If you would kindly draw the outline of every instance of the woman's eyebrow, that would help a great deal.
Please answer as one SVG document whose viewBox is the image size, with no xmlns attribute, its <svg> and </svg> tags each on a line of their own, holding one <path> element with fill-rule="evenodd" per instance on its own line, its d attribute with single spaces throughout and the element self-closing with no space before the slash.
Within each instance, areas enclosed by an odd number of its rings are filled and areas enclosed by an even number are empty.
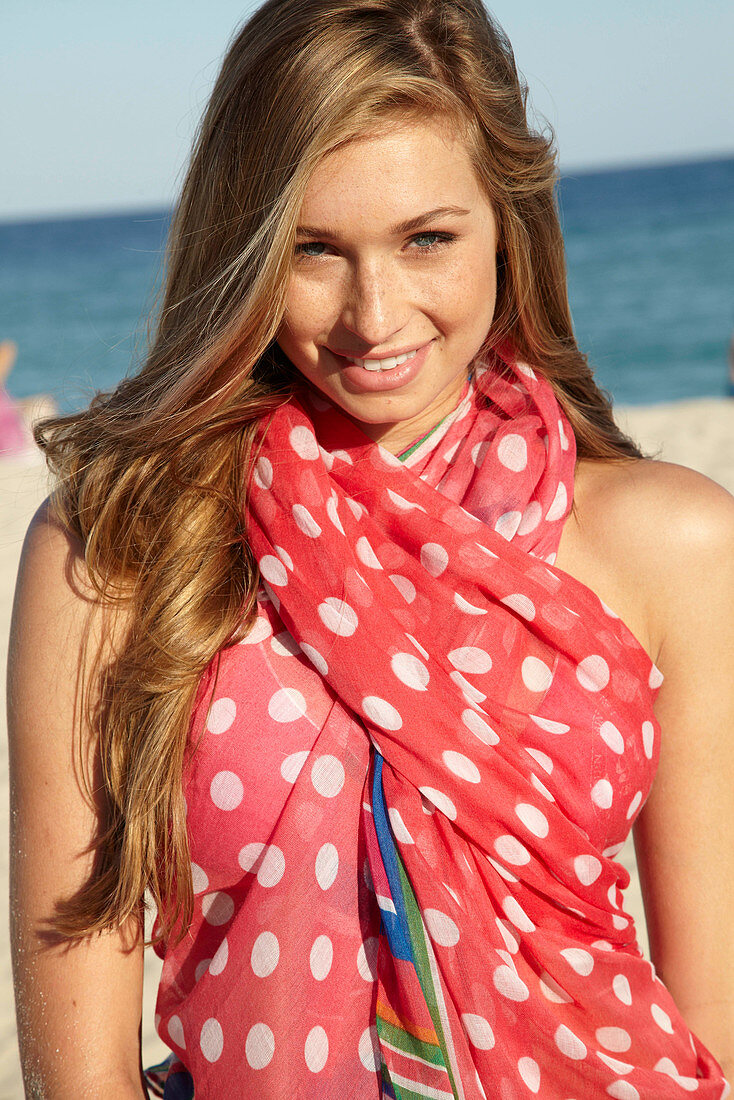
<svg viewBox="0 0 734 1100">
<path fill-rule="evenodd" d="M 444 206 L 425 212 L 392 227 L 389 231 L 390 235 L 395 236 L 407 234 L 428 222 L 437 218 L 447 216 L 462 216 L 470 214 L 470 210 L 455 206 Z M 316 227 L 304 225 L 297 227 L 296 235 L 300 237 L 325 237 L 334 239 L 339 235 L 329 227 Z"/>
</svg>

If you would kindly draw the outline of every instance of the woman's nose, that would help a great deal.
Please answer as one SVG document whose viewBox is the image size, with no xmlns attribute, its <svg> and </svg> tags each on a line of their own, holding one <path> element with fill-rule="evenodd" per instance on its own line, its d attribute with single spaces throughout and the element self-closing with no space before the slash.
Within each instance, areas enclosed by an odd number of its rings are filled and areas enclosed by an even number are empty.
<svg viewBox="0 0 734 1100">
<path fill-rule="evenodd" d="M 372 264 L 368 267 L 355 268 L 346 291 L 341 320 L 345 327 L 362 341 L 372 347 L 376 347 L 387 342 L 392 335 L 404 328 L 408 318 L 409 307 L 398 277 L 385 269 L 384 265 Z"/>
</svg>

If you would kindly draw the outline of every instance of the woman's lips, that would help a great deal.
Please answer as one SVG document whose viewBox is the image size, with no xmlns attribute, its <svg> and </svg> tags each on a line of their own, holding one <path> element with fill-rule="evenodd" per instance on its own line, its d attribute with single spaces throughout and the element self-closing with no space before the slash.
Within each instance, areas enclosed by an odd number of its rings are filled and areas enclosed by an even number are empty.
<svg viewBox="0 0 734 1100">
<path fill-rule="evenodd" d="M 350 361 L 346 357 L 333 353 L 341 367 L 340 373 L 348 388 L 354 392 L 382 392 L 396 389 L 413 381 L 418 375 L 430 353 L 434 341 L 432 340 L 417 349 L 413 356 L 401 364 L 386 370 L 369 370 Z"/>
</svg>

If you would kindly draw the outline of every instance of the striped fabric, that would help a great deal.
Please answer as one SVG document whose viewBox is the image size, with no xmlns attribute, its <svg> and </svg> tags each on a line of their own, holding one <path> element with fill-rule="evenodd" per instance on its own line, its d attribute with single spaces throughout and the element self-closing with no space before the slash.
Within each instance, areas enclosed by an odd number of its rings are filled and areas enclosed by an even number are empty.
<svg viewBox="0 0 734 1100">
<path fill-rule="evenodd" d="M 452 1040 L 437 972 L 436 958 L 402 860 L 394 840 L 386 809 L 382 781 L 383 757 L 375 750 L 371 810 L 364 804 L 363 813 L 368 855 L 375 893 L 381 912 L 380 953 L 386 952 L 389 963 L 381 967 L 377 1001 L 376 1024 L 380 1043 L 383 1096 L 403 1100 L 413 1100 L 422 1097 L 450 1100 L 464 1096 L 456 1068 Z"/>
</svg>

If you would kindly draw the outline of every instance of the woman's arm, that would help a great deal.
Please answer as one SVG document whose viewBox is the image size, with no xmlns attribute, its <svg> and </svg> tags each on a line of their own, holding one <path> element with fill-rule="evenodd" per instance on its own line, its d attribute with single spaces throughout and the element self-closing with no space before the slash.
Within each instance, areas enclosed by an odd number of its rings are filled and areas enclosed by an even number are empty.
<svg viewBox="0 0 734 1100">
<path fill-rule="evenodd" d="M 661 641 L 656 663 L 665 676 L 655 707 L 661 726 L 661 756 L 652 790 L 633 829 L 653 962 L 689 1026 L 721 1063 L 729 1080 L 734 1078 L 734 498 L 710 480 L 681 467 L 656 462 L 645 524 L 656 537 L 648 543 L 650 611 L 654 634 Z"/>
<path fill-rule="evenodd" d="M 11 931 L 19 1040 L 26 1093 L 30 1097 L 57 1100 L 112 1096 L 125 1100 L 146 1096 L 141 1077 L 139 1036 L 142 992 L 142 943 L 137 922 L 118 932 L 104 934 L 70 946 L 55 942 L 44 926 L 58 899 L 72 895 L 88 876 L 92 862 L 88 850 L 98 830 L 103 800 L 86 796 L 78 768 L 78 689 L 84 670 L 80 647 L 86 622 L 91 622 L 90 651 L 93 655 L 106 627 L 89 591 L 79 546 L 58 526 L 45 503 L 33 519 L 23 549 L 14 604 L 8 670 L 8 702 L 11 785 Z M 98 789 L 99 771 L 93 759 L 94 786 Z"/>
</svg>

